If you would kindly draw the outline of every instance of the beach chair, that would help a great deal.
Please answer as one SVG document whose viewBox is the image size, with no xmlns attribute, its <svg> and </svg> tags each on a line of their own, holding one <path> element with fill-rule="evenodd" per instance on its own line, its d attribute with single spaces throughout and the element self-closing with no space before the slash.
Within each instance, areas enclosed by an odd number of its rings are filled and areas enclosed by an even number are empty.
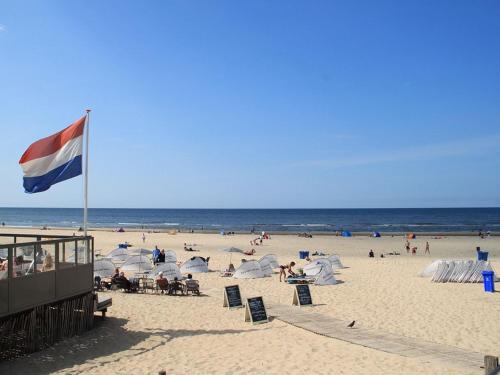
<svg viewBox="0 0 500 375">
<path fill-rule="evenodd" d="M 156 282 L 156 290 L 157 292 L 161 291 L 162 295 L 164 292 L 169 293 L 169 284 L 167 279 L 165 278 L 163 279 L 157 279 Z"/>
<path fill-rule="evenodd" d="M 188 295 L 190 291 L 193 294 L 200 295 L 199 287 L 199 283 L 197 280 L 187 279 L 189 280 L 185 280 L 185 294 Z"/>
<path fill-rule="evenodd" d="M 184 286 L 178 281 L 176 280 L 171 283 L 169 283 L 169 295 L 177 295 L 177 291 L 180 291 L 182 295 L 183 293 L 184 295 Z"/>
<path fill-rule="evenodd" d="M 134 284 L 127 280 L 122 278 L 116 278 L 115 280 L 115 284 L 117 288 L 128 292 L 133 292 L 137 291 L 137 289 Z"/>
<path fill-rule="evenodd" d="M 101 282 L 101 277 L 99 276 L 95 276 L 94 279 L 94 291 L 103 291 L 104 289 Z"/>
</svg>

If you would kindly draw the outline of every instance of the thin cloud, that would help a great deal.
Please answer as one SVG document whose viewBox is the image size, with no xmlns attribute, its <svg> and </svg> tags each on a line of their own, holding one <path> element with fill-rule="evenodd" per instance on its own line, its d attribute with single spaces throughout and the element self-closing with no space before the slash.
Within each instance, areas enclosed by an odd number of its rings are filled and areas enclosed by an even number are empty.
<svg viewBox="0 0 500 375">
<path fill-rule="evenodd" d="M 0 32 L 4 32 L 8 30 L 7 29 L 5 25 L 1 24 L 0 25 Z"/>
<path fill-rule="evenodd" d="M 390 151 L 385 150 L 379 153 L 373 152 L 368 155 L 355 155 L 343 157 L 327 159 L 303 161 L 291 164 L 295 167 L 299 166 L 339 168 L 344 167 L 369 165 L 402 161 L 423 160 L 427 160 L 448 157 L 482 154 L 491 150 L 498 150 L 500 147 L 500 134 L 496 134 L 488 137 L 475 138 L 435 144 L 425 145 L 418 147 L 412 147 Z"/>
</svg>

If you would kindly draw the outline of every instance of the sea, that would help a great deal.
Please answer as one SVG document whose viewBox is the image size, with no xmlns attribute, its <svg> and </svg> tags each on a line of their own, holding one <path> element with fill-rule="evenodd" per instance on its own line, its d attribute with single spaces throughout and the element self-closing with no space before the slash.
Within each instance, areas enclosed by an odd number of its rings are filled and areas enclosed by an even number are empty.
<svg viewBox="0 0 500 375">
<path fill-rule="evenodd" d="M 252 231 L 289 232 L 293 233 L 310 232 L 333 232 L 345 230 L 356 232 L 437 232 L 441 233 L 454 232 L 474 233 L 480 231 L 500 232 L 500 207 L 494 208 L 401 208 L 379 209 L 141 209 L 93 208 L 89 209 L 89 228 L 131 228 L 149 230 L 213 231 L 217 232 L 228 231 L 243 232 Z M 79 208 L 0 208 L 0 223 L 12 227 L 71 227 L 76 229 L 82 226 L 83 209 Z"/>
</svg>

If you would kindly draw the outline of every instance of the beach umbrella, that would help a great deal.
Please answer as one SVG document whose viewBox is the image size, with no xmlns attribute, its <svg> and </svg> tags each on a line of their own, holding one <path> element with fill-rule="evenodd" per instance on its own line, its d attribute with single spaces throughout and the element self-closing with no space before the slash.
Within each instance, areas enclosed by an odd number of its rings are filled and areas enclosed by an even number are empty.
<svg viewBox="0 0 500 375">
<path fill-rule="evenodd" d="M 244 251 L 238 248 L 234 247 L 227 247 L 229 248 L 225 248 L 220 251 L 231 253 L 243 253 Z"/>
<path fill-rule="evenodd" d="M 123 263 L 129 256 L 128 250 L 124 248 L 119 247 L 111 251 L 107 256 L 109 259 L 110 257 L 113 262 L 114 263 Z"/>
<path fill-rule="evenodd" d="M 165 253 L 165 263 L 176 263 L 177 261 L 176 253 L 172 250 L 166 250 Z"/>
<path fill-rule="evenodd" d="M 186 273 L 205 273 L 209 271 L 208 266 L 205 260 L 200 257 L 194 257 L 189 260 L 183 263 L 181 267 L 180 268 L 180 272 L 185 274 Z"/>
<path fill-rule="evenodd" d="M 147 257 L 139 255 L 134 255 L 136 256 L 131 256 L 124 262 L 120 268 L 121 271 L 131 273 L 141 273 L 151 271 L 153 268 L 151 261 Z"/>
<path fill-rule="evenodd" d="M 232 257 L 232 253 L 243 253 L 244 251 L 238 248 L 234 247 L 228 247 L 220 250 L 224 252 L 230 253 L 230 261 L 229 261 L 231 264 Z"/>
<path fill-rule="evenodd" d="M 115 268 L 116 268 L 114 264 L 111 261 L 103 259 L 99 259 L 94 261 L 94 267 L 93 271 L 94 273 L 94 277 L 97 276 L 104 278 L 113 276 Z"/>
<path fill-rule="evenodd" d="M 152 272 L 156 277 L 160 272 L 162 272 L 164 277 L 169 281 L 173 281 L 176 277 L 178 280 L 182 280 L 182 275 L 180 271 L 178 266 L 174 263 L 161 263 L 156 266 Z"/>
<path fill-rule="evenodd" d="M 152 255 L 152 250 L 142 248 L 138 248 L 136 249 L 131 249 L 127 250 L 129 255 L 137 255 L 148 256 Z"/>
</svg>

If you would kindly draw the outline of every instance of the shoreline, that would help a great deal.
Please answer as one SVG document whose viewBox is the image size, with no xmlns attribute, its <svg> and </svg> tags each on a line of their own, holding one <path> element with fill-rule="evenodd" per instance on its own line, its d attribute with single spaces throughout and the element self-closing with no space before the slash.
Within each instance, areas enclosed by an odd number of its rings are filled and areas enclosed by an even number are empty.
<svg viewBox="0 0 500 375">
<path fill-rule="evenodd" d="M 173 229 L 167 229 L 127 227 L 123 227 L 124 232 L 118 232 L 116 228 L 106 227 L 89 227 L 88 232 L 106 232 L 123 233 L 132 232 L 136 233 L 141 232 L 149 234 L 156 233 L 161 233 L 174 235 L 177 234 L 220 234 L 221 230 L 193 230 L 181 228 Z M 454 231 L 450 232 L 440 231 L 433 232 L 429 231 L 415 231 L 397 232 L 377 231 L 383 237 L 396 237 L 401 236 L 405 237 L 409 233 L 413 233 L 417 236 L 446 237 L 458 237 L 462 236 L 469 237 L 478 237 L 478 232 L 462 231 Z M 59 230 L 79 232 L 79 228 L 75 227 L 27 226 L 5 226 L 0 227 L 4 229 L 11 229 L 16 231 L 25 230 L 55 231 Z M 265 231 L 271 235 L 285 235 L 298 236 L 299 234 L 306 233 L 315 236 L 320 236 L 343 237 L 334 231 Z M 353 237 L 370 237 L 373 232 L 363 231 L 350 231 Z M 238 235 L 251 235 L 251 231 L 225 231 Z M 491 231 L 489 236 L 493 237 L 500 236 L 500 232 L 495 232 Z M 259 236 L 261 232 L 257 231 L 252 235 Z M 231 237 L 231 235 L 226 234 L 225 236 Z"/>
</svg>

